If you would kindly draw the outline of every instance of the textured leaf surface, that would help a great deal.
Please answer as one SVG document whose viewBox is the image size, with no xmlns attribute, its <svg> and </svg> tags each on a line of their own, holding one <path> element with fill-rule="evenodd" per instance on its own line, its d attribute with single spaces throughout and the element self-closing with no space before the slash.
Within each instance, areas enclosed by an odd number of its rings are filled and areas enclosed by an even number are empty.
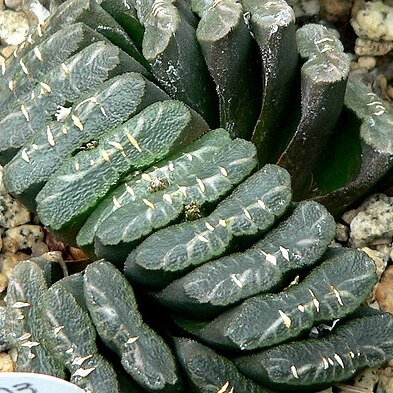
<svg viewBox="0 0 393 393">
<path fill-rule="evenodd" d="M 179 382 L 173 357 L 170 350 L 161 337 L 144 324 L 138 311 L 132 288 L 127 281 L 115 267 L 106 261 L 97 261 L 87 267 L 84 279 L 84 291 L 87 305 L 92 319 L 102 340 L 120 356 L 123 367 L 139 384 L 150 391 L 168 392 L 176 390 L 176 386 Z"/>
<path fill-rule="evenodd" d="M 330 165 L 326 165 L 318 170 L 315 183 L 324 183 L 325 192 L 321 195 L 317 196 L 316 200 L 323 204 L 335 215 L 344 211 L 382 178 L 393 165 L 393 147 L 392 143 L 393 137 L 393 112 L 389 104 L 372 92 L 371 86 L 367 84 L 360 78 L 354 75 L 348 79 L 348 81 L 344 104 L 356 117 L 361 122 L 359 135 L 361 150 L 360 154 L 361 160 L 360 166 L 349 181 L 337 188 L 333 187 L 325 180 L 329 176 L 328 169 Z M 339 156 L 340 151 L 333 147 L 336 142 L 333 134 L 333 138 L 327 146 L 327 152 L 330 148 L 329 162 L 337 160 L 343 161 L 343 165 L 338 165 L 340 171 L 348 160 L 348 155 Z M 351 138 L 347 138 L 347 145 L 357 143 Z M 338 126 L 338 132 L 345 133 L 348 131 Z"/>
<path fill-rule="evenodd" d="M 64 262 L 60 251 L 51 251 L 53 252 L 48 252 L 38 257 L 33 257 L 29 258 L 29 261 L 33 262 L 41 268 L 43 272 L 45 279 L 46 283 L 48 287 L 58 280 L 64 277 Z"/>
<path fill-rule="evenodd" d="M 223 314 L 208 324 L 196 334 L 203 339 L 217 345 L 245 350 L 268 347 L 298 336 L 317 324 L 346 316 L 360 306 L 377 281 L 374 262 L 365 253 L 355 250 L 338 250 L 319 267 L 315 269 L 299 284 L 277 294 L 260 295 L 246 300 L 238 306 Z"/>
<path fill-rule="evenodd" d="M 7 288 L 6 313 L 6 322 L 7 340 L 10 346 L 17 350 L 16 370 L 20 372 L 36 372 L 56 376 L 62 378 L 64 374 L 63 366 L 57 362 L 44 345 L 44 329 L 41 322 L 41 314 L 42 300 L 47 290 L 48 286 L 42 269 L 36 263 L 29 261 L 18 263 L 14 270 Z"/>
<path fill-rule="evenodd" d="M 301 112 L 301 118 L 294 135 L 279 159 L 278 164 L 286 168 L 289 172 L 293 180 L 293 187 L 294 199 L 298 200 L 305 197 L 311 181 L 311 171 L 332 132 L 340 114 L 342 108 L 350 63 L 350 57 L 343 52 L 343 47 L 340 41 L 323 26 L 315 24 L 308 24 L 297 31 L 297 41 L 300 55 L 303 60 L 307 60 L 301 70 Z"/>
<path fill-rule="evenodd" d="M 224 392 L 249 393 L 269 393 L 270 390 L 256 384 L 243 376 L 232 362 L 210 349 L 197 342 L 185 338 L 175 339 L 175 346 L 177 355 L 181 365 L 193 387 L 193 392 L 210 393 Z"/>
<path fill-rule="evenodd" d="M 225 148 L 203 161 L 194 160 L 192 153 L 188 153 L 191 159 L 188 173 L 184 173 L 177 183 L 169 184 L 167 188 L 155 192 L 148 196 L 121 207 L 110 215 L 99 227 L 96 234 L 95 253 L 98 257 L 108 257 L 110 261 L 125 260 L 135 244 L 150 234 L 155 230 L 164 227 L 183 216 L 187 206 L 196 205 L 203 210 L 204 205 L 215 203 L 228 193 L 254 170 L 257 163 L 255 158 L 256 154 L 255 148 L 251 143 L 241 139 L 235 139 Z"/>
<path fill-rule="evenodd" d="M 323 206 L 312 202 L 301 202 L 288 219 L 280 224 L 252 247 L 244 252 L 234 254 L 214 260 L 199 267 L 169 285 L 156 295 L 157 299 L 171 308 L 195 318 L 197 310 L 199 317 L 218 313 L 222 308 L 259 293 L 271 291 L 282 287 L 289 277 L 302 270 L 313 265 L 320 258 L 335 235 L 336 227 L 333 217 L 326 210 Z"/>
<path fill-rule="evenodd" d="M 255 236 L 261 233 L 271 226 L 287 207 L 291 199 L 290 179 L 286 171 L 279 167 L 268 165 L 247 179 L 233 191 L 231 195 L 221 202 L 210 216 L 193 222 L 180 224 L 159 231 L 149 237 L 129 255 L 126 262 L 125 271 L 126 276 L 133 280 L 149 285 L 161 287 L 176 278 L 182 273 L 194 266 L 200 265 L 223 254 L 235 239 L 250 236 Z"/>
<path fill-rule="evenodd" d="M 261 164 L 275 161 L 286 139 L 283 127 L 283 119 L 287 119 L 284 113 L 291 108 L 290 97 L 296 73 L 298 58 L 295 33 L 295 18 L 292 8 L 283 0 L 274 1 L 264 0 L 242 0 L 244 15 L 259 47 L 262 65 L 262 77 L 263 81 L 262 96 L 262 106 L 258 121 L 252 135 L 252 140 L 256 145 L 259 159 Z"/>
<path fill-rule="evenodd" d="M 8 191 L 19 198 L 27 207 L 35 208 L 35 197 L 53 172 L 61 165 L 65 158 L 69 157 L 81 147 L 89 143 L 94 146 L 94 142 L 105 133 L 118 126 L 147 106 L 156 101 L 169 98 L 165 93 L 144 78 L 141 74 L 133 73 L 126 73 L 107 81 L 95 91 L 78 99 L 73 106 L 71 111 L 63 122 L 50 122 L 35 133 L 13 159 L 4 168 L 4 182 Z"/>
<path fill-rule="evenodd" d="M 37 210 L 41 220 L 44 224 L 56 231 L 65 231 L 71 227 L 75 234 L 85 220 L 88 214 L 107 193 L 117 185 L 122 176 L 133 170 L 143 169 L 162 159 L 166 156 L 179 150 L 207 130 L 206 123 L 195 113 L 189 110 L 183 103 L 176 101 L 165 101 L 152 104 L 130 120 L 106 134 L 100 139 L 97 147 L 87 151 L 80 152 L 63 164 L 50 179 L 37 197 Z"/>
<path fill-rule="evenodd" d="M 39 84 L 48 72 L 65 61 L 70 57 L 95 41 L 101 41 L 105 38 L 82 23 L 77 23 L 65 27 L 46 39 L 32 50 L 20 57 L 18 65 L 14 67 L 13 72 L 7 72 L 2 80 L 4 86 L 8 85 L 8 89 L 4 89 L 0 98 L 0 107 L 2 115 L 6 114 L 8 109 L 12 106 L 12 100 L 17 100 L 30 92 L 34 89 L 35 85 Z M 45 85 L 41 85 L 41 89 L 45 89 Z"/>
<path fill-rule="evenodd" d="M 120 24 L 132 40 L 135 45 L 141 53 L 142 47 L 142 41 L 143 37 L 144 29 L 139 20 L 137 14 L 135 6 L 136 2 L 133 0 L 132 1 L 126 0 L 103 0 L 100 5 L 104 9 Z"/>
<path fill-rule="evenodd" d="M 4 306 L 0 306 L 0 351 L 4 351 L 8 349 L 9 349 L 6 327 L 6 307 Z"/>
<path fill-rule="evenodd" d="M 46 34 L 51 34 L 59 28 L 72 22 L 81 21 L 90 27 L 103 35 L 114 44 L 122 49 L 142 64 L 146 65 L 146 62 L 132 40 L 119 24 L 100 6 L 98 1 L 90 0 L 71 0 L 60 5 L 56 12 L 50 17 L 47 23 L 50 28 Z"/>
<path fill-rule="evenodd" d="M 303 392 L 310 389 L 321 389 L 339 381 L 347 380 L 362 368 L 377 367 L 383 364 L 393 356 L 393 319 L 390 314 L 384 313 L 355 319 L 346 323 L 324 338 L 305 340 L 281 345 L 268 350 L 259 352 L 255 354 L 239 358 L 236 363 L 242 372 L 259 383 L 268 384 L 275 388 L 285 391 L 296 390 Z"/>
<path fill-rule="evenodd" d="M 45 22 L 45 30 L 40 26 L 33 30 L 24 43 L 17 50 L 14 56 L 12 56 L 6 64 L 5 75 L 12 75 L 19 66 L 20 58 L 23 56 L 35 46 L 38 45 L 47 38 L 61 29 L 75 23 L 82 22 L 92 29 L 100 33 L 107 39 L 137 58 L 143 61 L 142 56 L 138 52 L 132 42 L 119 24 L 116 23 L 112 17 L 99 6 L 95 0 L 70 0 L 64 2 L 55 10 Z M 69 43 L 64 42 L 64 45 L 69 45 Z M 141 68 L 146 71 L 144 67 Z"/>
<path fill-rule="evenodd" d="M 110 364 L 106 358 L 99 354 L 95 354 L 94 356 L 90 357 L 84 361 L 82 366 L 78 368 L 74 367 L 75 371 L 71 372 L 70 381 L 86 391 L 112 393 L 119 393 L 121 392 L 118 385 L 117 377 L 112 365 Z M 76 365 L 81 361 L 78 357 L 74 361 Z"/>
<path fill-rule="evenodd" d="M 33 90 L 30 97 L 26 97 L 15 103 L 9 114 L 1 119 L 0 124 L 3 137 L 0 141 L 0 162 L 4 165 L 12 158 L 23 144 L 33 133 L 46 125 L 56 113 L 58 106 L 64 106 L 75 101 L 83 92 L 96 89 L 105 80 L 120 73 L 127 71 L 142 71 L 143 67 L 116 47 L 103 41 L 99 41 L 85 48 L 60 65 L 56 67 L 42 79 L 46 86 L 39 85 Z"/>
<path fill-rule="evenodd" d="M 208 69 L 216 84 L 216 89 L 219 99 L 220 126 L 228 130 L 232 136 L 249 138 L 257 119 L 261 103 L 257 86 L 260 82 L 257 76 L 259 72 L 255 62 L 256 46 L 244 21 L 243 14 L 244 10 L 240 2 L 233 0 L 214 1 L 210 0 L 193 0 L 192 5 L 193 9 L 201 18 L 196 32 L 196 36 L 202 50 Z"/>
<path fill-rule="evenodd" d="M 66 276 L 60 280 L 56 282 L 56 286 L 60 286 L 64 288 L 67 292 L 71 294 L 79 306 L 85 311 L 87 311 L 86 301 L 83 292 L 83 272 L 79 272 L 71 275 Z"/>
<path fill-rule="evenodd" d="M 165 160 L 157 164 L 151 169 L 146 170 L 142 176 L 132 175 L 121 185 L 106 197 L 98 206 L 90 216 L 79 232 L 77 238 L 77 242 L 79 246 L 90 251 L 97 230 L 106 218 L 121 207 L 142 198 L 152 195 L 151 189 L 152 182 L 160 180 L 164 184 L 178 184 L 182 181 L 184 176 L 190 172 L 196 163 L 200 165 L 219 152 L 224 149 L 230 144 L 231 140 L 228 133 L 222 129 L 211 131 L 185 148 L 182 152 L 172 156 L 169 160 Z"/>
<path fill-rule="evenodd" d="M 89 317 L 88 313 L 79 305 L 72 294 L 62 284 L 54 284 L 46 293 L 43 298 L 42 315 L 42 324 L 45 336 L 45 343 L 50 353 L 70 371 L 71 375 L 71 381 L 84 389 L 93 391 L 105 391 L 109 393 L 119 393 L 116 375 L 111 365 L 98 352 L 95 341 L 96 337 L 96 332 L 93 324 Z"/>
<path fill-rule="evenodd" d="M 181 13 L 174 0 L 136 0 L 136 7 L 138 16 L 145 29 L 143 40 L 143 55 L 150 64 L 152 72 L 162 86 L 172 97 L 183 101 L 203 116 L 209 124 L 215 124 L 215 111 L 216 107 L 214 90 L 200 49 L 196 39 L 194 26 L 190 25 L 187 16 Z M 189 77 L 198 74 L 197 78 Z"/>
</svg>

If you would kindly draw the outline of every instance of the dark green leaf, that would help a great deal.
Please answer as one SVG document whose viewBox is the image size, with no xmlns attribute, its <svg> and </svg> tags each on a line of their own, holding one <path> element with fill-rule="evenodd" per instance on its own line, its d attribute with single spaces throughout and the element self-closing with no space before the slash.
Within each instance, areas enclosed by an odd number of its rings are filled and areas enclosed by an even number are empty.
<svg viewBox="0 0 393 393">
<path fill-rule="evenodd" d="M 307 60 L 301 69 L 301 103 L 302 113 L 300 121 L 295 133 L 277 163 L 286 168 L 292 176 L 294 199 L 299 200 L 307 196 L 311 180 L 312 169 L 334 128 L 342 108 L 350 62 L 349 56 L 343 53 L 343 46 L 339 40 L 323 26 L 314 24 L 308 24 L 297 31 L 297 41 L 301 58 Z"/>
<path fill-rule="evenodd" d="M 243 373 L 259 383 L 266 384 L 284 392 L 293 391 L 305 392 L 323 389 L 336 383 L 350 378 L 361 369 L 380 366 L 393 357 L 393 316 L 387 313 L 382 314 L 366 316 L 346 323 L 325 338 L 311 339 L 280 345 L 271 349 L 237 359 L 236 364 Z"/>
</svg>

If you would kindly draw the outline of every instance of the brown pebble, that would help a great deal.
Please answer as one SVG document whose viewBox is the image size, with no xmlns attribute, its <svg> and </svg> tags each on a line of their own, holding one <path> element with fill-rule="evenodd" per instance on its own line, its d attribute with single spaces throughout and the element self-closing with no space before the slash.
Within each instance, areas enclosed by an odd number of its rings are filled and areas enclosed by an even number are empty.
<svg viewBox="0 0 393 393">
<path fill-rule="evenodd" d="M 350 15 L 353 1 L 347 0 L 320 0 L 320 16 L 329 22 L 346 21 L 348 20 Z"/>
<path fill-rule="evenodd" d="M 354 49 L 356 54 L 360 56 L 381 56 L 385 55 L 393 49 L 393 42 L 389 41 L 376 41 L 365 38 L 358 37 L 356 40 Z"/>
<path fill-rule="evenodd" d="M 348 226 L 338 223 L 336 227 L 336 234 L 335 239 L 340 242 L 347 242 L 349 237 L 349 230 Z"/>
<path fill-rule="evenodd" d="M 71 256 L 73 260 L 84 260 L 88 259 L 88 257 L 81 249 L 70 246 L 69 249 L 69 256 Z"/>
<path fill-rule="evenodd" d="M 5 238 L 3 244 L 3 252 L 6 252 L 15 253 L 18 251 L 19 247 L 18 243 L 15 239 L 11 238 Z"/>
<path fill-rule="evenodd" d="M 381 373 L 380 378 L 379 386 L 378 387 L 378 391 L 381 389 L 379 389 L 381 386 L 382 392 L 390 393 L 393 392 L 393 372 L 392 365 L 393 365 L 392 361 L 388 361 L 388 367 L 384 368 Z"/>
<path fill-rule="evenodd" d="M 15 370 L 15 365 L 13 361 L 12 360 L 11 356 L 6 353 L 2 352 L 4 353 L 0 353 L 0 372 L 14 372 Z"/>
<path fill-rule="evenodd" d="M 362 56 L 358 58 L 358 63 L 360 67 L 365 68 L 369 70 L 375 67 L 376 65 L 376 60 L 374 57 L 368 56 Z"/>
<path fill-rule="evenodd" d="M 363 0 L 354 0 L 353 3 L 351 11 L 351 16 L 354 17 L 359 11 L 362 6 L 363 6 L 364 2 Z"/>
<path fill-rule="evenodd" d="M 33 225 L 25 224 L 9 229 L 4 232 L 3 241 L 3 251 L 14 252 L 14 253 L 19 250 L 31 249 L 34 244 L 35 243 L 43 241 L 44 237 L 44 232 L 42 227 L 38 225 Z"/>
<path fill-rule="evenodd" d="M 34 257 L 38 257 L 48 252 L 49 251 L 48 247 L 46 243 L 42 241 L 38 241 L 32 245 L 31 249 L 32 253 L 31 256 Z"/>
<path fill-rule="evenodd" d="M 6 290 L 6 289 L 8 285 L 8 277 L 4 275 L 4 274 L 0 272 L 0 293 Z"/>
<path fill-rule="evenodd" d="M 379 284 L 377 286 L 375 292 L 375 297 L 379 305 L 381 310 L 389 312 L 393 314 L 393 266 L 389 266 L 383 274 Z"/>
<path fill-rule="evenodd" d="M 29 255 L 26 254 L 21 252 L 16 253 L 16 254 L 6 252 L 0 254 L 0 270 L 2 274 L 3 274 L 9 279 L 15 266 L 21 261 L 29 259 Z"/>
<path fill-rule="evenodd" d="M 1 54 L 6 58 L 9 58 L 13 53 L 15 51 L 16 47 L 15 45 L 10 45 L 5 47 L 1 50 Z"/>
</svg>

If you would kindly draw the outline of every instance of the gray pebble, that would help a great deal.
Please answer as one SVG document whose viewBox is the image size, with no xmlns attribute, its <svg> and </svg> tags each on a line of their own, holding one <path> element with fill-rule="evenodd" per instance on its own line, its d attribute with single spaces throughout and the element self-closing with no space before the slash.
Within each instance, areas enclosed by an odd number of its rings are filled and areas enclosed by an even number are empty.
<svg viewBox="0 0 393 393">
<path fill-rule="evenodd" d="M 368 245 L 376 239 L 387 239 L 391 240 L 393 237 L 393 198 L 382 194 L 376 194 L 366 200 L 362 205 L 358 214 L 351 220 L 350 227 L 350 242 L 353 247 L 362 247 Z"/>
<path fill-rule="evenodd" d="M 336 227 L 336 234 L 335 239 L 340 242 L 344 242 L 348 241 L 349 235 L 349 228 L 345 225 L 338 223 Z"/>
<path fill-rule="evenodd" d="M 9 10 L 0 11 L 0 35 L 1 43 L 7 45 L 18 45 L 22 43 L 25 39 L 29 30 L 29 25 L 28 20 L 25 14 L 21 12 L 16 12 Z"/>
</svg>

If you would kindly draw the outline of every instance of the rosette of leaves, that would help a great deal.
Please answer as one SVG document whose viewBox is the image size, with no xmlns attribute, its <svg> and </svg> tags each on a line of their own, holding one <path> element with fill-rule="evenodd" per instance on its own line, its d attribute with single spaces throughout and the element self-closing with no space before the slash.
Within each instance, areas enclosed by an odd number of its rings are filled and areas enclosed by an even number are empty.
<svg viewBox="0 0 393 393">
<path fill-rule="evenodd" d="M 4 134 L 0 142 L 0 161 L 4 166 L 4 182 L 9 191 L 38 214 L 41 221 L 67 243 L 81 246 L 92 258 L 103 257 L 109 262 L 97 262 L 81 274 L 51 284 L 35 261 L 16 270 L 5 312 L 0 312 L 0 323 L 7 327 L 0 344 L 11 346 L 19 356 L 19 368 L 61 375 L 65 372 L 84 389 L 101 393 L 106 385 L 119 392 L 132 378 L 136 391 L 267 392 L 265 384 L 284 391 L 289 386 L 313 390 L 353 376 L 369 356 L 377 366 L 392 357 L 390 315 L 359 316 L 356 312 L 376 281 L 375 267 L 365 255 L 356 251 L 325 252 L 336 230 L 331 213 L 338 214 L 388 175 L 392 166 L 391 135 L 392 112 L 361 78 L 349 75 L 349 60 L 337 38 L 323 26 L 308 24 L 297 30 L 292 9 L 284 1 L 248 0 L 126 0 L 69 0 L 60 5 L 45 24 L 33 32 L 1 69 L 0 124 Z M 307 334 L 312 327 L 343 319 L 338 335 L 309 341 Z M 362 328 L 373 340 L 370 349 L 363 335 L 344 349 L 340 342 Z M 249 350 L 261 351 L 244 359 L 253 364 L 246 377 L 237 357 Z M 311 348 L 322 355 L 318 364 L 303 353 Z M 134 290 L 110 263 L 123 270 Z M 261 368 L 257 364 L 259 358 L 272 360 Z M 314 201 L 292 202 L 314 197 L 329 209 Z M 283 373 L 276 380 L 275 367 L 283 367 Z M 300 283 L 283 290 L 299 275 Z M 45 329 L 34 326 L 41 320 Z M 286 362 L 273 363 L 283 356 Z"/>
</svg>

